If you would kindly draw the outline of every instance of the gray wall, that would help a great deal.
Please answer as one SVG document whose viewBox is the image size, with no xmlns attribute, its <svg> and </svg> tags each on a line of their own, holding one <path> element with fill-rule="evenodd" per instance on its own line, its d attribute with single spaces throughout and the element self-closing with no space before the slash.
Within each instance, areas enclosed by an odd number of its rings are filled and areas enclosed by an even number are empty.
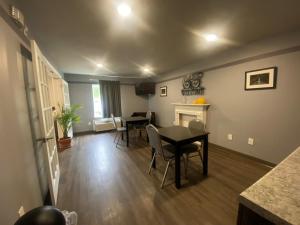
<svg viewBox="0 0 300 225">
<path fill-rule="evenodd" d="M 126 117 L 131 115 L 134 112 L 144 112 L 148 111 L 148 97 L 144 96 L 137 96 L 135 93 L 135 86 L 133 85 L 122 85 L 122 83 L 120 88 L 121 90 L 121 99 L 122 115 Z"/>
<path fill-rule="evenodd" d="M 0 136 L 0 141 L 1 145 L 0 152 L 1 156 L 0 171 L 0 175 L 1 179 L 0 184 L 0 224 L 14 224 L 18 217 L 18 210 L 22 204 L 27 211 L 42 204 L 42 199 L 40 190 L 31 134 L 28 111 L 27 107 L 26 100 L 23 76 L 21 69 L 21 64 L 20 45 L 21 41 L 15 33 L 4 21 L 0 16 L 0 97 L 0 114 L 0 125 L 1 129 Z"/>
<path fill-rule="evenodd" d="M 74 132 L 80 132 L 92 130 L 93 126 L 92 127 L 93 116 L 94 118 L 93 107 L 92 85 L 93 84 L 83 83 L 69 83 L 69 87 L 70 99 L 71 104 L 80 104 L 83 108 L 79 109 L 78 114 L 80 115 L 81 119 L 80 123 L 74 124 L 73 129 Z"/>
<path fill-rule="evenodd" d="M 267 57 L 242 63 L 238 63 L 217 69 L 213 69 L 204 73 L 203 84 L 206 88 L 205 97 L 210 105 L 208 116 L 208 129 L 211 133 L 209 142 L 238 151 L 270 162 L 277 163 L 280 161 L 300 145 L 300 118 L 299 114 L 300 108 L 300 90 L 299 86 L 300 82 L 300 51 L 293 52 Z M 160 126 L 168 126 L 172 124 L 174 120 L 174 107 L 170 104 L 174 102 L 190 103 L 198 96 L 183 97 L 180 92 L 182 87 L 182 78 L 161 82 L 156 85 L 156 93 L 159 93 L 159 87 L 168 85 L 168 97 L 161 97 L 157 94 L 149 99 L 149 108 L 157 113 L 157 121 Z M 245 71 L 269 67 L 278 66 L 278 73 L 277 88 L 270 90 L 244 91 L 244 81 Z M 255 140 L 255 145 L 251 146 L 247 144 L 247 139 L 252 136 Z M 172 72 L 169 77 L 182 75 L 182 70 Z M 233 133 L 233 138 L 232 142 L 227 140 L 227 133 Z M 228 55 L 229 59 L 233 55 Z M 189 71 L 186 67 L 185 72 Z M 194 71 L 192 67 L 190 71 Z"/>
<path fill-rule="evenodd" d="M 92 123 L 94 118 L 93 111 L 93 103 L 92 88 L 92 84 L 88 83 L 69 83 L 69 88 L 71 104 L 78 104 L 82 105 L 82 109 L 78 112 L 81 117 L 81 121 L 79 124 L 75 124 L 73 128 L 75 133 L 77 132 L 90 131 L 93 129 Z M 135 96 L 135 89 L 134 85 L 126 84 L 121 84 L 120 88 L 121 94 L 121 98 L 122 116 L 131 116 L 132 112 L 141 111 L 148 111 L 148 97 Z"/>
</svg>

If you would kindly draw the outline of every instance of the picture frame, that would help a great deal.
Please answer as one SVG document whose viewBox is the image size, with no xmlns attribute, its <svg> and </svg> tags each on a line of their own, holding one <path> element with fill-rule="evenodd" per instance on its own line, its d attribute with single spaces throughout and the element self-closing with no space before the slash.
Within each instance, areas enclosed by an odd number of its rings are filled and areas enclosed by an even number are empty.
<svg viewBox="0 0 300 225">
<path fill-rule="evenodd" d="M 277 67 L 268 67 L 270 68 L 265 68 L 256 70 L 248 71 L 245 72 L 245 90 L 253 90 L 270 89 L 274 89 L 276 88 L 277 80 Z"/>
<path fill-rule="evenodd" d="M 161 87 L 160 88 L 160 96 L 162 97 L 166 97 L 167 95 L 167 86 L 163 86 Z"/>
</svg>

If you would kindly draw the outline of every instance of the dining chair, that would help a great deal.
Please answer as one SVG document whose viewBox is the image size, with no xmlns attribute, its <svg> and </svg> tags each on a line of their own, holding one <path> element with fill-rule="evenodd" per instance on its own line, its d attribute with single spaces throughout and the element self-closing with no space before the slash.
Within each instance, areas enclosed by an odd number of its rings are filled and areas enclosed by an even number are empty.
<svg viewBox="0 0 300 225">
<path fill-rule="evenodd" d="M 162 181 L 161 186 L 163 189 L 168 170 L 171 165 L 172 167 L 172 163 L 175 162 L 175 152 L 176 150 L 174 146 L 170 144 L 162 145 L 161 139 L 159 133 L 157 129 L 154 125 L 150 124 L 146 126 L 146 130 L 149 138 L 149 143 L 151 147 L 155 150 L 149 167 L 148 173 L 150 174 L 151 172 L 154 161 L 156 158 L 156 156 L 160 156 L 167 164 Z M 183 151 L 184 153 L 189 147 L 196 148 L 190 145 L 185 145 Z M 183 160 L 185 167 L 185 160 Z"/>
<path fill-rule="evenodd" d="M 189 160 L 189 158 L 200 156 L 200 160 L 203 162 L 202 150 L 203 146 L 202 142 L 198 141 L 194 142 L 193 144 L 198 147 L 193 149 L 191 148 L 187 149 L 184 153 L 186 161 L 186 165 L 185 170 L 186 168 L 185 174 L 187 177 L 187 172 Z M 190 121 L 188 127 L 189 129 L 193 129 L 203 131 L 205 130 L 205 127 L 202 121 L 194 119 Z"/>
<path fill-rule="evenodd" d="M 125 128 L 127 127 L 118 127 L 113 114 L 111 114 L 111 116 L 115 130 L 116 131 L 114 139 L 114 143 L 116 143 L 116 147 L 117 147 L 122 136 L 123 133 L 125 137 L 126 136 L 125 133 L 127 129 Z"/>
<path fill-rule="evenodd" d="M 152 113 L 149 109 L 146 114 L 146 118 L 149 120 L 147 122 L 143 124 L 135 125 L 134 128 L 138 137 L 139 134 L 141 136 L 143 131 L 147 132 L 146 131 L 146 126 L 151 123 Z"/>
<path fill-rule="evenodd" d="M 149 121 L 149 125 L 151 123 L 152 113 L 149 109 L 146 114 L 146 117 Z"/>
</svg>

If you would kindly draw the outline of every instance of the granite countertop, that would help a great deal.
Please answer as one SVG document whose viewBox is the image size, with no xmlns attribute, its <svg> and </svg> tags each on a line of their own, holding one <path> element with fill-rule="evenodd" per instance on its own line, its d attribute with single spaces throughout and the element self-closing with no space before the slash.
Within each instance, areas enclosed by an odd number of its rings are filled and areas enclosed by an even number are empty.
<svg viewBox="0 0 300 225">
<path fill-rule="evenodd" d="M 252 210 L 261 216 L 276 224 L 293 225 L 300 225 L 300 146 L 284 160 L 254 184 L 240 194 L 239 199 L 240 203 Z"/>
</svg>

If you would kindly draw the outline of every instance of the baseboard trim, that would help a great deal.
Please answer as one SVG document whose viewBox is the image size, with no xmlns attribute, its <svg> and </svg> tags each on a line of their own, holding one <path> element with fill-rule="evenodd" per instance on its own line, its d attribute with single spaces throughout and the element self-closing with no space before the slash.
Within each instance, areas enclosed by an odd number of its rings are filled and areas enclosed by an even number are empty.
<svg viewBox="0 0 300 225">
<path fill-rule="evenodd" d="M 257 162 L 265 165 L 269 167 L 273 167 L 272 168 L 276 166 L 276 164 L 260 159 L 243 153 L 237 151 L 221 146 L 211 143 L 209 143 L 209 146 L 211 146 L 217 149 L 219 149 L 223 150 L 228 151 L 233 154 L 245 157 L 249 159 L 253 160 Z"/>
<path fill-rule="evenodd" d="M 79 136 L 91 134 L 94 134 L 95 132 L 91 130 L 88 131 L 74 132 L 73 136 L 74 134 L 74 137 Z"/>
<path fill-rule="evenodd" d="M 109 133 L 115 131 L 115 129 L 111 129 L 109 130 L 97 131 L 93 131 L 94 134 Z"/>
<path fill-rule="evenodd" d="M 86 135 L 92 134 L 97 135 L 95 134 L 108 133 L 114 131 L 114 129 L 111 130 L 97 131 L 92 130 L 88 131 L 76 132 L 74 133 L 74 137 Z"/>
</svg>

